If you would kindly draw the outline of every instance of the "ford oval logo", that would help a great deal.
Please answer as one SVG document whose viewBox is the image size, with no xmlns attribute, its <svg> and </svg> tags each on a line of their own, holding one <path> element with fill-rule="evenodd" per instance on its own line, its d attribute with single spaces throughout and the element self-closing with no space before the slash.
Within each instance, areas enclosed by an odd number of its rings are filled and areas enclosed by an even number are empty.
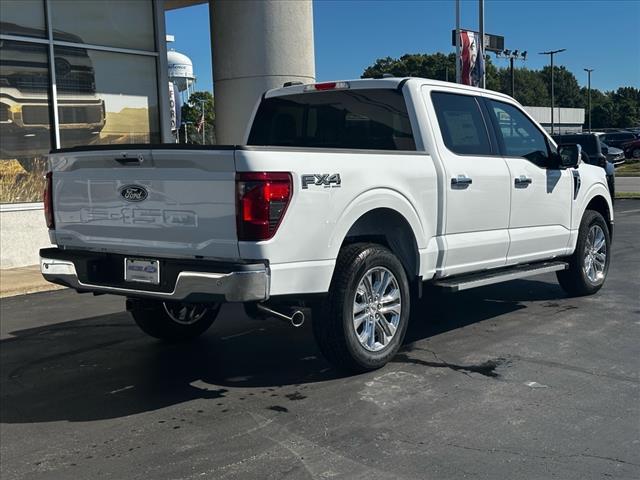
<svg viewBox="0 0 640 480">
<path fill-rule="evenodd" d="M 139 185 L 127 185 L 120 188 L 120 193 L 122 197 L 126 200 L 130 202 L 140 202 L 144 200 L 148 197 L 148 193 L 146 189 Z"/>
</svg>

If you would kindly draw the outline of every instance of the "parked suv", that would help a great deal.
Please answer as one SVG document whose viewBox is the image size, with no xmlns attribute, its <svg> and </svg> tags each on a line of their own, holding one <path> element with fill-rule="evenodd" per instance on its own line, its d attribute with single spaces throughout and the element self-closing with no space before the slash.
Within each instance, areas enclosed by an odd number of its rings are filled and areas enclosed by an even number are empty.
<svg viewBox="0 0 640 480">
<path fill-rule="evenodd" d="M 613 209 L 603 169 L 581 162 L 579 144 L 557 145 L 512 97 L 487 90 L 418 78 L 386 78 L 295 85 L 266 92 L 259 101 L 244 146 L 147 145 L 76 147 L 52 152 L 44 204 L 51 240 L 58 247 L 41 250 L 41 271 L 46 279 L 85 292 L 124 295 L 135 322 L 149 335 L 173 342 L 199 336 L 213 323 L 223 302 L 242 302 L 252 317 L 273 316 L 299 326 L 311 311 L 313 332 L 323 355 L 339 368 L 360 372 L 381 367 L 393 357 L 403 342 L 413 302 L 425 284 L 453 292 L 538 274 L 556 272 L 560 285 L 571 295 L 590 295 L 602 288 L 610 265 Z"/>
<path fill-rule="evenodd" d="M 555 135 L 553 137 L 558 143 L 575 143 L 581 145 L 584 157 L 584 161 L 592 165 L 603 167 L 606 173 L 607 183 L 612 198 L 615 198 L 615 167 L 613 163 L 608 160 L 608 147 L 602 143 L 603 134 L 586 133 L 582 134 L 577 134 Z"/>
<path fill-rule="evenodd" d="M 619 131 L 617 132 L 609 132 L 605 133 L 601 136 L 601 140 L 606 144 L 613 147 L 618 148 L 622 148 L 623 144 L 627 143 L 636 139 L 638 137 L 633 132 L 627 131 Z"/>
<path fill-rule="evenodd" d="M 636 139 L 624 144 L 623 146 L 625 157 L 631 159 L 636 160 L 640 160 L 640 139 Z"/>
</svg>

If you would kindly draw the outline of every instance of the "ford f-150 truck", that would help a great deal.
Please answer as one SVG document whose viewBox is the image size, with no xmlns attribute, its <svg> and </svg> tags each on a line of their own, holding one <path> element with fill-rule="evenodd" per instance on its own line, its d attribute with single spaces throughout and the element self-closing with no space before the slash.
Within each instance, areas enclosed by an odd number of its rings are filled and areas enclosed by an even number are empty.
<svg viewBox="0 0 640 480">
<path fill-rule="evenodd" d="M 41 250 L 41 271 L 47 280 L 85 292 L 124 295 L 135 322 L 148 334 L 166 340 L 185 340 L 201 334 L 212 324 L 223 302 L 242 302 L 250 316 L 279 316 L 298 326 L 311 311 L 313 331 L 321 352 L 336 366 L 356 372 L 382 367 L 397 352 L 407 329 L 412 301 L 420 295 L 424 284 L 453 291 L 554 271 L 562 287 L 571 295 L 593 294 L 602 287 L 610 264 L 613 209 L 603 169 L 580 162 L 580 145 L 557 145 L 514 99 L 496 92 L 418 78 L 386 78 L 285 86 L 265 93 L 256 107 L 244 146 L 143 145 L 79 147 L 51 152 L 44 208 L 54 248 Z"/>
</svg>

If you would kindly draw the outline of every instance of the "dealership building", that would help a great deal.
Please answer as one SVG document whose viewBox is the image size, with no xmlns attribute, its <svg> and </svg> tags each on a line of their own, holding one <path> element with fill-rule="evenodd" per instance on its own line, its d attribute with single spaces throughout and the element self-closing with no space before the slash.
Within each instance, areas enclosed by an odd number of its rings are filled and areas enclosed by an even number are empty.
<svg viewBox="0 0 640 480">
<path fill-rule="evenodd" d="M 37 264 L 39 248 L 49 245 L 40 199 L 46 163 L 44 157 L 51 149 L 87 145 L 173 142 L 175 137 L 172 130 L 164 11 L 208 3 L 203 0 L 130 0 L 126 1 L 30 0 L 2 0 L 0 11 L 0 246 L 0 268 L 8 268 Z M 315 81 L 312 7 L 311 0 L 285 1 L 256 1 L 209 0 L 211 39 L 216 100 L 216 135 L 219 143 L 241 143 L 248 119 L 261 93 L 289 81 L 311 82 Z"/>
<path fill-rule="evenodd" d="M 219 144 L 241 143 L 254 105 L 264 91 L 290 81 L 315 82 L 312 0 L 283 1 L 263 0 L 139 0 L 117 1 L 89 0 L 0 0 L 0 269 L 37 264 L 39 248 L 49 245 L 41 198 L 47 153 L 52 149 L 86 145 L 174 142 L 175 116 L 172 120 L 168 68 L 164 12 L 205 3 L 209 4 L 212 61 L 216 103 L 216 137 Z M 557 109 L 555 116 L 559 132 L 581 130 L 585 115 L 583 109 Z M 527 107 L 532 115 L 548 128 L 549 108 Z"/>
</svg>

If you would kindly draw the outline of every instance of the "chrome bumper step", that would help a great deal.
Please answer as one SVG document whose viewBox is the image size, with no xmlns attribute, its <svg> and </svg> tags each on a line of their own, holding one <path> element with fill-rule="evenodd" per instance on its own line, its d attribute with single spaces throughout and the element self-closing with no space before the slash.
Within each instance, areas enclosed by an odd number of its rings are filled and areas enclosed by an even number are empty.
<svg viewBox="0 0 640 480">
<path fill-rule="evenodd" d="M 172 291 L 167 292 L 138 289 L 132 285 L 125 288 L 98 284 L 85 283 L 80 280 L 73 261 L 41 257 L 40 262 L 41 272 L 44 278 L 50 282 L 69 287 L 81 292 L 89 292 L 121 295 L 133 297 L 175 301 L 189 300 L 189 298 L 195 296 L 213 301 L 239 302 L 263 301 L 269 298 L 270 273 L 267 267 L 258 270 L 221 273 L 190 271 L 180 271 Z"/>
</svg>

